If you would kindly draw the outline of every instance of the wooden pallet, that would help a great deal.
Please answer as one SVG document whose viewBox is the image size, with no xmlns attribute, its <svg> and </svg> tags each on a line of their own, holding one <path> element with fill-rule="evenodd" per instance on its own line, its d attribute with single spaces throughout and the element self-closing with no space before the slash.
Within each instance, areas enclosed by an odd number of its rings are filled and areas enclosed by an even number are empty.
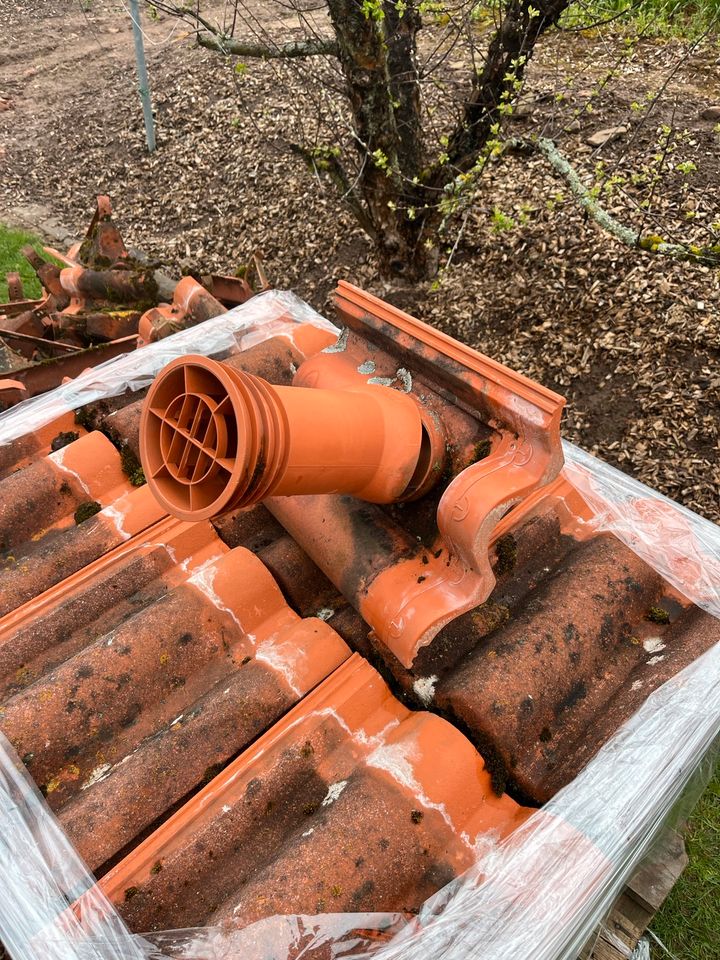
<svg viewBox="0 0 720 960">
<path fill-rule="evenodd" d="M 660 837 L 627 884 L 606 921 L 601 925 L 581 954 L 579 960 L 629 960 L 639 941 L 682 873 L 688 861 L 683 839 L 678 833 L 667 829 Z"/>
</svg>

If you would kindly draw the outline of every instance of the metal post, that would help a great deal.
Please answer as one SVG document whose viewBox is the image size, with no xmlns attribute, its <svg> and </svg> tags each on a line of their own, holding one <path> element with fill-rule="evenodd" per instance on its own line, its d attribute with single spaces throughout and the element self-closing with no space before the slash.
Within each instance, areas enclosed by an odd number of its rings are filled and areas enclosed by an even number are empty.
<svg viewBox="0 0 720 960">
<path fill-rule="evenodd" d="M 148 152 L 152 153 L 155 149 L 155 134 L 149 85 L 145 55 L 138 0 L 130 0 L 131 16 L 133 27 L 135 53 L 140 93 L 142 102 Z"/>
</svg>

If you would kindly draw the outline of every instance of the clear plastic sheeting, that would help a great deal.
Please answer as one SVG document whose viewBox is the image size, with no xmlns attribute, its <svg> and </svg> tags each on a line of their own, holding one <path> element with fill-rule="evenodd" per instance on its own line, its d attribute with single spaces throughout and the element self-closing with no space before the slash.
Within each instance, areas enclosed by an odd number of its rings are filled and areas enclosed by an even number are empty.
<svg viewBox="0 0 720 960">
<path fill-rule="evenodd" d="M 0 739 L 0 936 L 14 960 L 170 960 L 330 960 L 428 960 L 574 960 L 608 912 L 628 877 L 649 849 L 671 811 L 710 754 L 720 730 L 720 644 L 657 689 L 603 747 L 578 776 L 504 842 L 477 847 L 475 866 L 429 899 L 415 918 L 399 914 L 332 914 L 268 918 L 239 931 L 214 928 L 168 931 L 141 936 L 131 933 L 96 886 L 6 740 Z M 720 529 L 575 447 L 565 443 L 566 475 L 593 509 L 592 529 L 613 533 L 688 598 L 716 617 L 720 617 Z M 316 323 L 316 314 L 286 293 L 261 297 L 231 313 L 89 372 L 84 382 L 53 391 L 54 400 L 28 401 L 0 420 L 3 441 L 33 429 L 50 408 L 52 416 L 103 395 L 145 385 L 161 365 L 182 351 L 209 352 L 224 348 L 269 309 L 277 322 L 290 309 L 293 318 Z M 253 335 L 263 336 L 271 327 L 264 320 Z M 70 907 L 83 894 L 82 911 Z M 210 323 L 214 339 L 203 336 Z"/>
<path fill-rule="evenodd" d="M 274 336 L 290 335 L 297 324 L 309 323 L 337 334 L 337 328 L 292 293 L 284 291 L 268 291 L 221 315 L 132 352 L 115 357 L 84 371 L 72 380 L 41 395 L 27 399 L 0 414 L 0 446 L 36 430 L 57 417 L 77 409 L 85 404 L 147 387 L 159 371 L 173 359 L 193 352 L 213 357 L 234 349 L 246 349 Z"/>
<path fill-rule="evenodd" d="M 97 960 L 113 957 L 140 960 L 146 956 L 142 944 L 129 934 L 124 924 L 97 886 L 57 822 L 8 741 L 0 733 L 0 940 L 12 958 L 32 960 L 75 960 L 80 957 Z M 69 907 L 81 894 L 86 907 L 81 925 Z"/>
<path fill-rule="evenodd" d="M 572 444 L 564 442 L 565 475 L 578 490 L 595 514 L 592 524 L 595 529 L 610 531 L 699 607 L 720 618 L 720 528 L 695 513 L 606 464 Z"/>
</svg>

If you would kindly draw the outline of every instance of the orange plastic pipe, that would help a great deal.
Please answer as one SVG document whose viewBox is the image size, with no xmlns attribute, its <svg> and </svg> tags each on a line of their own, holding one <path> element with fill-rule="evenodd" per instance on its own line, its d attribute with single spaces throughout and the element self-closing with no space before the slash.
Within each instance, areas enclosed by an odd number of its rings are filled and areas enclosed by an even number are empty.
<svg viewBox="0 0 720 960">
<path fill-rule="evenodd" d="M 432 466 L 427 432 L 423 427 L 420 408 L 412 397 L 388 387 L 362 384 L 348 389 L 321 389 L 277 386 L 203 356 L 188 356 L 173 361 L 158 374 L 143 405 L 140 430 L 140 448 L 143 470 L 156 497 L 169 513 L 186 520 L 202 520 L 237 507 L 247 507 L 271 496 L 342 493 L 381 504 L 411 497 L 426 481 Z"/>
</svg>

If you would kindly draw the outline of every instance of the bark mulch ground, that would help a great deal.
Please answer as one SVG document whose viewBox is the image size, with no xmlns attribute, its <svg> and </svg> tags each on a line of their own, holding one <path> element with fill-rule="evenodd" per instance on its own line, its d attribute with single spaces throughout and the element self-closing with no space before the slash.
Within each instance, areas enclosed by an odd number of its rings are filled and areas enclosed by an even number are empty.
<svg viewBox="0 0 720 960">
<path fill-rule="evenodd" d="M 95 193 L 109 193 L 126 238 L 173 271 L 214 268 L 232 271 L 259 249 L 275 286 L 290 288 L 323 311 L 340 276 L 363 286 L 567 396 L 565 436 L 715 521 L 720 520 L 720 271 L 626 249 L 590 223 L 542 158 L 511 155 L 492 168 L 467 218 L 451 263 L 436 282 L 405 288 L 386 284 L 378 275 L 368 243 L 337 196 L 289 152 L 288 141 L 314 128 L 318 111 L 312 71 L 253 61 L 241 75 L 232 62 L 196 46 L 186 28 L 167 19 L 147 23 L 147 47 L 158 132 L 158 152 L 147 156 L 133 69 L 132 40 L 126 8 L 112 0 L 30 2 L 20 5 L 0 0 L 0 11 L 10 42 L 0 57 L 0 165 L 0 219 L 13 220 L 17 211 L 38 205 L 61 224 L 85 225 Z M 643 41 L 627 56 L 622 38 L 571 33 L 548 39 L 532 66 L 523 104 L 510 126 L 518 137 L 537 131 L 554 137 L 589 183 L 598 172 L 621 179 L 603 202 L 621 219 L 668 237 L 683 236 L 705 244 L 720 216 L 717 122 L 701 116 L 720 96 L 717 46 L 707 42 L 676 70 L 657 103 L 646 107 L 688 49 L 680 41 Z M 673 127 L 674 151 L 666 155 L 649 211 L 638 205 L 648 193 L 647 180 L 657 168 L 662 123 Z M 597 130 L 622 124 L 629 129 L 597 150 L 585 142 Z M 449 60 L 447 70 L 462 78 L 463 62 Z M 609 68 L 621 71 L 597 93 Z M 282 36 L 282 18 L 272 24 Z"/>
</svg>

